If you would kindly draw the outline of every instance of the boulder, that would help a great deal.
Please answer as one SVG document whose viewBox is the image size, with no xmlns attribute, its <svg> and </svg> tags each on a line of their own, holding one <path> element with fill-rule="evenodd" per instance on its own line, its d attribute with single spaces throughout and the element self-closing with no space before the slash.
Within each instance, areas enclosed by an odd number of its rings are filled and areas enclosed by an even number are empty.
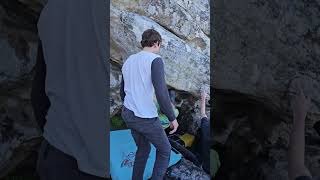
<svg viewBox="0 0 320 180">
<path fill-rule="evenodd" d="M 120 109 L 122 105 L 122 101 L 120 95 L 120 86 L 122 77 L 121 70 L 120 68 L 114 65 L 114 63 L 110 63 L 111 67 L 110 65 L 110 117 L 111 117 L 120 112 Z"/>
<path fill-rule="evenodd" d="M 6 93 L 1 93 L 0 100 L 0 167 L 0 178 L 4 177 L 8 173 L 11 171 L 32 152 L 37 151 L 37 149 L 41 139 L 41 135 L 40 130 L 37 125 L 34 119 L 33 110 L 30 101 L 29 93 L 30 87 L 26 86 L 27 87 L 20 87 L 16 89 L 10 91 Z"/>
<path fill-rule="evenodd" d="M 124 11 L 135 13 L 141 16 L 145 16 L 154 21 L 168 31 L 174 34 L 179 38 L 184 40 L 191 46 L 199 50 L 207 55 L 210 55 L 210 39 L 209 37 L 210 33 L 210 29 L 209 4 L 209 0 L 197 0 L 195 1 L 187 0 L 181 1 L 183 0 L 173 1 L 168 0 L 156 1 L 149 1 L 145 0 L 139 1 L 134 1 L 124 0 L 126 1 L 113 0 L 112 5 Z"/>
<path fill-rule="evenodd" d="M 31 1 L 5 0 L 0 2 L 0 52 L 1 56 L 0 67 L 0 180 L 33 152 L 37 151 L 41 136 L 40 130 L 36 124 L 30 100 L 31 81 L 33 74 L 33 68 L 35 64 L 37 51 L 37 34 L 36 23 L 41 9 L 45 1 L 38 0 Z"/>
<path fill-rule="evenodd" d="M 0 62 L 0 84 L 4 87 L 8 85 L 9 83 L 12 84 L 21 80 L 22 79 L 28 79 L 28 74 L 29 76 L 35 64 L 36 58 L 37 48 L 37 44 L 35 43 L 28 43 L 26 46 L 30 49 L 26 51 L 25 57 L 18 57 L 16 54 L 16 50 L 10 45 L 6 39 L 0 39 L 0 48 L 1 58 L 5 60 Z"/>
<path fill-rule="evenodd" d="M 241 176 L 247 172 L 249 179 L 274 179 L 276 175 L 281 179 L 288 179 L 286 172 L 287 160 L 285 156 L 288 144 L 292 121 L 292 112 L 290 101 L 293 94 L 297 92 L 297 82 L 300 81 L 305 94 L 312 98 L 312 105 L 306 119 L 306 164 L 314 175 L 319 175 L 320 146 L 312 144 L 309 140 L 319 138 L 313 127 L 314 123 L 320 120 L 320 99 L 319 54 L 319 29 L 320 19 L 316 18 L 320 12 L 320 5 L 318 1 L 270 1 L 250 0 L 240 1 L 232 0 L 230 1 L 215 1 L 213 11 L 215 19 L 216 51 L 216 60 L 212 64 L 214 71 L 212 81 L 215 92 L 214 97 L 219 99 L 216 106 L 217 110 L 216 132 L 222 131 L 218 136 L 223 148 L 227 149 L 233 147 L 237 152 L 225 152 L 225 157 L 236 157 L 237 161 L 244 162 L 241 169 L 236 170 L 237 165 L 232 165 L 235 159 L 222 160 L 222 169 L 225 169 L 226 176 L 231 177 Z M 248 146 L 239 146 L 240 143 Z M 256 171 L 258 176 L 253 176 Z M 226 108 L 230 113 L 226 114 Z"/>
</svg>

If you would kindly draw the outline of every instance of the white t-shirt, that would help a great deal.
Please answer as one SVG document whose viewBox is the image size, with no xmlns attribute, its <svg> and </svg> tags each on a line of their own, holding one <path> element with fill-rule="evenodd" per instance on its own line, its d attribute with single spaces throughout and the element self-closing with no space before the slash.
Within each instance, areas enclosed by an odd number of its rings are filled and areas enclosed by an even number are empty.
<svg viewBox="0 0 320 180">
<path fill-rule="evenodd" d="M 122 68 L 122 71 L 124 83 L 124 90 L 125 94 L 124 102 L 124 106 L 134 112 L 135 116 L 143 118 L 153 118 L 158 116 L 157 108 L 153 100 L 154 96 L 154 88 L 152 82 L 151 71 L 151 67 L 153 60 L 161 56 L 157 55 L 157 54 L 145 51 L 141 51 L 137 53 L 130 56 L 125 62 Z"/>
</svg>

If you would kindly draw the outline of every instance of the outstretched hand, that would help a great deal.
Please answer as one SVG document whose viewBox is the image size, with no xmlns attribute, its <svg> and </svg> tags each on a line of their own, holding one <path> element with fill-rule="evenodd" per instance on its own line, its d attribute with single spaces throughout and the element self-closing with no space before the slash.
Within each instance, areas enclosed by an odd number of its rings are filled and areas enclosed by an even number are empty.
<svg viewBox="0 0 320 180">
<path fill-rule="evenodd" d="M 201 101 L 200 108 L 201 118 L 206 117 L 207 117 L 206 112 L 206 100 L 208 96 L 206 88 L 203 86 L 203 88 L 202 86 L 200 90 L 201 92 Z"/>
</svg>

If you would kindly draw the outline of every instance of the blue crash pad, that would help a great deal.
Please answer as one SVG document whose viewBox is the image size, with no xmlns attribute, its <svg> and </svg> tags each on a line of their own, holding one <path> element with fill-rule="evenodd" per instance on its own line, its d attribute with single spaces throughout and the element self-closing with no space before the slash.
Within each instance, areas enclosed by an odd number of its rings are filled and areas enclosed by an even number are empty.
<svg viewBox="0 0 320 180">
<path fill-rule="evenodd" d="M 115 131 L 111 131 L 110 134 L 110 173 L 113 180 L 126 180 L 131 179 L 132 173 L 135 154 L 137 148 L 134 141 L 130 130 L 119 130 Z M 156 148 L 151 144 L 151 149 L 144 173 L 144 180 L 150 178 L 152 174 L 153 167 L 155 160 Z M 181 158 L 181 154 L 176 154 L 173 150 L 171 153 L 169 167 L 177 163 Z"/>
</svg>

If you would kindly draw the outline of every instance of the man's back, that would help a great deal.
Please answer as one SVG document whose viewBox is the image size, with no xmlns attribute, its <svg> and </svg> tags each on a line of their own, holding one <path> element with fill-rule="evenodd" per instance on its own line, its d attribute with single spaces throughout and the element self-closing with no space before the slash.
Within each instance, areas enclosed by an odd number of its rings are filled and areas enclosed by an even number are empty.
<svg viewBox="0 0 320 180">
<path fill-rule="evenodd" d="M 154 90 L 152 82 L 151 71 L 151 67 L 153 60 L 161 56 L 150 52 L 145 51 L 141 51 L 132 55 L 127 59 L 122 68 L 123 77 L 124 81 L 124 90 L 126 95 L 124 99 L 124 106 L 133 111 L 136 116 L 143 118 L 153 118 L 158 116 L 157 109 L 153 101 L 154 94 Z"/>
</svg>

